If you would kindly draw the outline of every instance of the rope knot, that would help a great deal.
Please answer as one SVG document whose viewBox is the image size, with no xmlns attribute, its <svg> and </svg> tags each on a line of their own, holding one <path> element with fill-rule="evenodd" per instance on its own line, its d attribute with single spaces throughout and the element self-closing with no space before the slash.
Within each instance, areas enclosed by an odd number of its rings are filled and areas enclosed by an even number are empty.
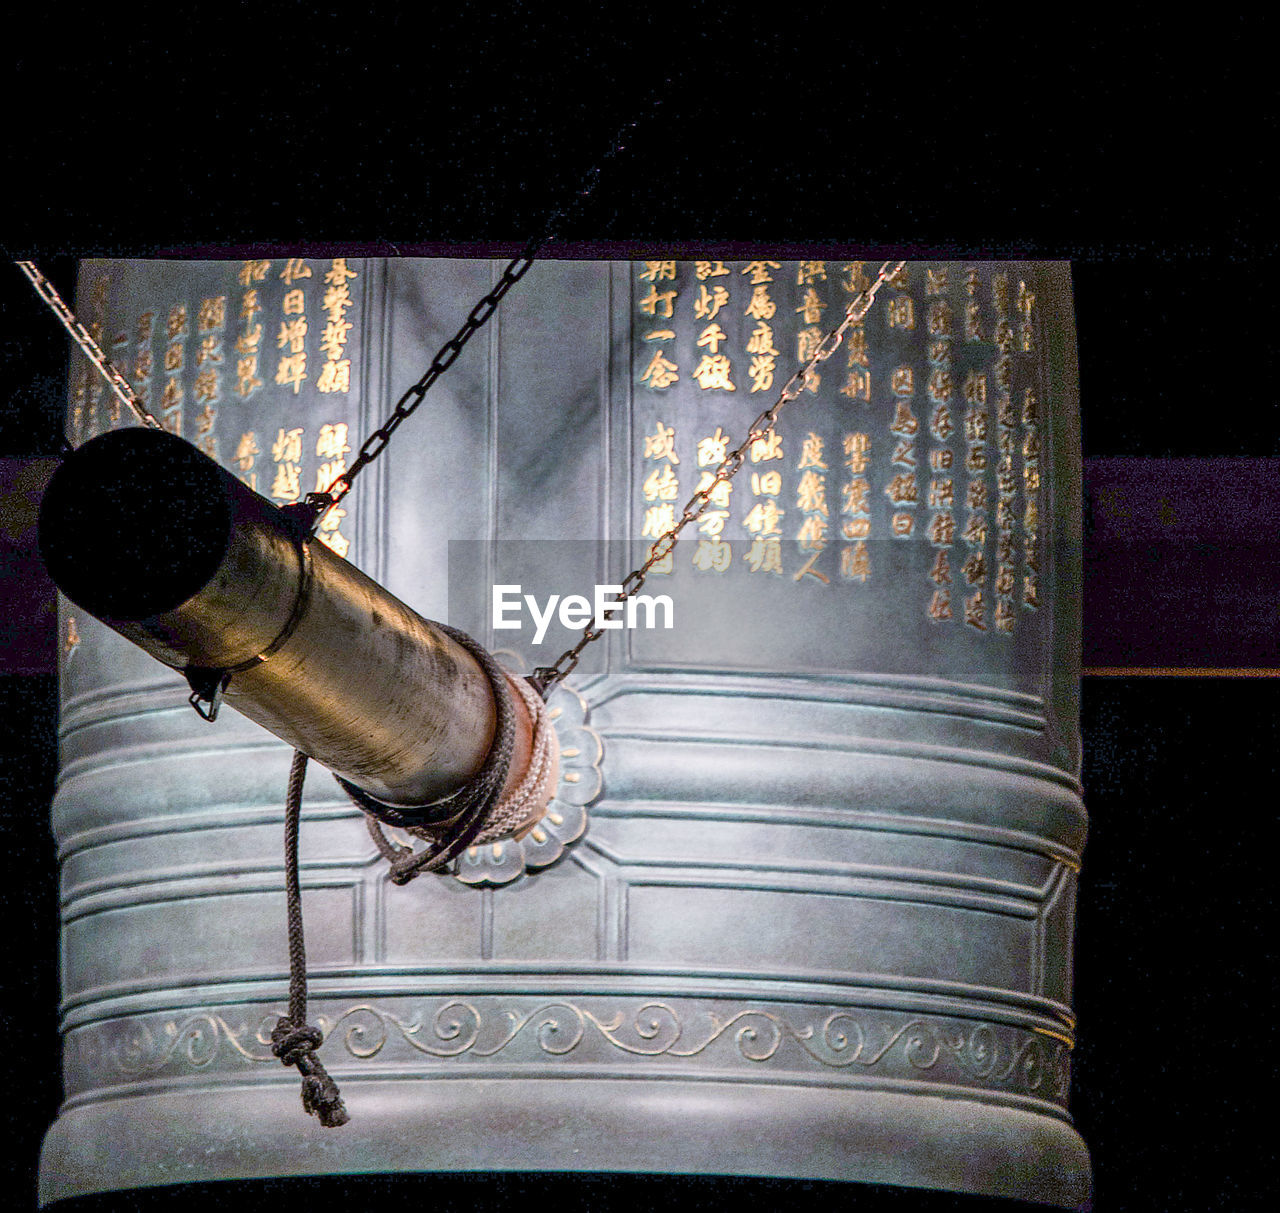
<svg viewBox="0 0 1280 1213">
<path fill-rule="evenodd" d="M 303 1058 L 311 1055 L 323 1042 L 323 1033 L 317 1028 L 310 1025 L 295 1027 L 291 1020 L 286 1017 L 280 1017 L 272 1032 L 272 1052 L 287 1066 L 295 1065 L 300 1066 Z"/>
<path fill-rule="evenodd" d="M 316 1116 L 324 1127 L 339 1127 L 350 1120 L 336 1084 L 313 1052 L 323 1042 L 323 1034 L 317 1027 L 305 1024 L 297 1026 L 287 1017 L 280 1017 L 272 1032 L 272 1052 L 286 1065 L 296 1065 L 302 1077 L 302 1102 L 305 1112 Z"/>
</svg>

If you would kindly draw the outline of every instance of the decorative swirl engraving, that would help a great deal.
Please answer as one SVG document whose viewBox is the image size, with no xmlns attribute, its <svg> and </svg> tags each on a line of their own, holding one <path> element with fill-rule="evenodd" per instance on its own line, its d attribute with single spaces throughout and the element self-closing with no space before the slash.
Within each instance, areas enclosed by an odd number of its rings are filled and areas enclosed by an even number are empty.
<svg viewBox="0 0 1280 1213">
<path fill-rule="evenodd" d="M 779 1057 L 788 1043 L 799 1047 L 786 1055 L 793 1069 L 802 1054 L 828 1069 L 879 1069 L 891 1074 L 931 1073 L 935 1081 L 962 1081 L 1065 1100 L 1069 1084 L 1069 1046 L 1055 1037 L 1005 1025 L 942 1020 L 920 1015 L 896 1020 L 877 1013 L 838 1008 L 819 1018 L 796 1007 L 786 1014 L 750 1006 L 725 1015 L 701 1007 L 688 1013 L 665 1001 L 649 1000 L 630 1012 L 601 1013 L 568 1000 L 545 1001 L 529 1010 L 498 1006 L 489 1011 L 457 997 L 409 1018 L 368 1002 L 352 1005 L 332 1019 L 318 1014 L 314 1020 L 326 1037 L 357 1062 L 379 1057 L 396 1041 L 439 1062 L 461 1057 L 490 1058 L 517 1047 L 522 1039 L 548 1059 L 583 1053 L 591 1040 L 636 1058 L 692 1058 L 705 1053 L 723 1039 L 747 1062 L 760 1065 Z M 110 1033 L 100 1041 L 91 1029 L 76 1032 L 75 1047 L 82 1064 L 101 1054 L 116 1072 L 134 1076 L 152 1074 L 170 1065 L 208 1068 L 220 1054 L 253 1063 L 273 1061 L 269 1035 L 277 1013 L 263 1015 L 255 1030 L 232 1028 L 222 1013 L 202 1011 L 159 1024 L 139 1019 L 101 1026 Z"/>
</svg>

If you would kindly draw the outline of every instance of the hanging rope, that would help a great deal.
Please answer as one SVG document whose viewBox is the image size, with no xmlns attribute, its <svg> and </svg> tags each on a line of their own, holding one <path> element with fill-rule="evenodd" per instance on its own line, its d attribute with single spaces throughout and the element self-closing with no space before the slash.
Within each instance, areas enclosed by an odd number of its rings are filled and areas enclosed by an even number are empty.
<svg viewBox="0 0 1280 1213">
<path fill-rule="evenodd" d="M 495 705 L 495 734 L 488 753 L 476 775 L 453 795 L 420 811 L 402 809 L 383 804 L 356 786 L 335 775 L 338 783 L 357 806 L 366 813 L 370 833 L 380 852 L 391 864 L 390 879 L 401 886 L 421 873 L 440 870 L 476 841 L 498 808 L 509 771 L 515 736 L 515 720 L 507 678 L 488 652 L 465 632 L 440 624 L 436 625 L 475 657 L 490 681 Z M 390 843 L 380 827 L 383 823 L 409 830 L 431 843 L 422 853 Z"/>
<path fill-rule="evenodd" d="M 298 844 L 301 799 L 308 757 L 298 750 L 292 761 L 286 804 L 285 829 L 285 864 L 290 974 L 288 1014 L 279 1019 L 272 1032 L 272 1051 L 286 1066 L 295 1065 L 302 1076 L 302 1101 L 305 1111 L 316 1116 L 324 1127 L 339 1127 L 350 1120 L 336 1084 L 314 1053 L 323 1041 L 323 1032 L 306 1022 L 307 984 L 305 947 L 298 866 Z"/>
</svg>

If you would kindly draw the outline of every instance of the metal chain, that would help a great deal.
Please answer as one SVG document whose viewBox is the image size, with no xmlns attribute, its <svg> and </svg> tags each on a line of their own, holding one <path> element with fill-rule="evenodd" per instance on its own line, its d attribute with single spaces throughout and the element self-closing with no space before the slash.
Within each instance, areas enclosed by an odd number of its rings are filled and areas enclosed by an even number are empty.
<svg viewBox="0 0 1280 1213">
<path fill-rule="evenodd" d="M 162 428 L 156 418 L 147 410 L 130 385 L 109 360 L 95 340 L 67 306 L 57 291 L 32 261 L 20 261 L 15 262 L 32 283 L 36 290 L 54 312 L 65 328 L 105 379 L 116 395 L 135 415 L 142 424 L 157 429 Z"/>
<path fill-rule="evenodd" d="M 571 202 L 553 211 L 542 228 L 506 266 L 494 287 L 478 301 L 456 333 L 440 347 L 423 376 L 403 394 L 384 423 L 370 434 L 361 445 L 351 466 L 337 477 L 324 491 L 306 494 L 305 505 L 312 511 L 311 530 L 316 530 L 322 517 L 350 491 L 354 478 L 384 450 L 396 430 L 420 405 L 427 392 L 457 358 L 468 341 L 489 319 L 506 293 L 525 275 L 543 246 L 552 241 L 566 223 L 576 215 L 594 189 L 604 167 L 625 149 L 628 134 L 663 101 L 660 94 L 652 97 L 649 105 L 640 116 L 624 124 L 617 132 L 608 151 L 584 175 Z"/>
<path fill-rule="evenodd" d="M 776 402 L 756 418 L 742 443 L 723 459 L 707 484 L 688 500 L 677 523 L 654 542 L 644 563 L 630 573 L 621 584 L 621 591 L 610 605 L 621 605 L 642 587 L 651 568 L 671 553 L 682 530 L 706 511 L 717 485 L 728 481 L 740 470 L 752 445 L 768 436 L 773 431 L 780 409 L 799 396 L 816 364 L 830 357 L 840 345 L 849 326 L 863 319 L 870 308 L 880 287 L 900 273 L 906 262 L 883 262 L 874 282 L 851 300 L 839 325 L 829 332 L 807 363 L 796 372 L 782 389 Z M 604 634 L 592 622 L 586 625 L 578 642 L 551 665 L 537 668 L 532 679 L 544 695 L 577 667 L 583 649 Z"/>
</svg>

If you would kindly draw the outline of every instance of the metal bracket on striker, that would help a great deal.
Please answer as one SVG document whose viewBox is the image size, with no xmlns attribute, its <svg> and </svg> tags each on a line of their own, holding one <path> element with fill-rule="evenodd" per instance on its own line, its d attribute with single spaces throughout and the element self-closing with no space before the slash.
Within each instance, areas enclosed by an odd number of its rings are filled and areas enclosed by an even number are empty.
<svg viewBox="0 0 1280 1213">
<path fill-rule="evenodd" d="M 202 719 L 212 723 L 216 720 L 224 693 L 232 677 L 232 671 L 207 669 L 196 667 L 188 667 L 182 671 L 193 691 L 188 701 Z"/>
</svg>

